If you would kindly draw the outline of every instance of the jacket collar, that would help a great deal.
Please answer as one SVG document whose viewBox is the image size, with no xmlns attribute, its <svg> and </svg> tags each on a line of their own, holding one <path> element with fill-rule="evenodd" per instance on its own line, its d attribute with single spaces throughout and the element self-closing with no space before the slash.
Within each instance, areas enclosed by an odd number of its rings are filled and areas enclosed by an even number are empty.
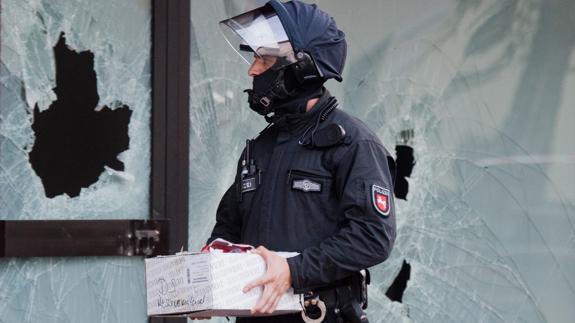
<svg viewBox="0 0 575 323">
<path fill-rule="evenodd" d="M 292 135 L 301 135 L 312 123 L 316 122 L 319 115 L 325 106 L 331 96 L 328 90 L 322 87 L 321 91 L 321 95 L 315 105 L 308 111 L 288 113 L 280 113 L 277 119 L 274 123 L 280 132 L 288 132 Z M 305 105 L 311 99 L 306 99 L 305 101 Z"/>
</svg>

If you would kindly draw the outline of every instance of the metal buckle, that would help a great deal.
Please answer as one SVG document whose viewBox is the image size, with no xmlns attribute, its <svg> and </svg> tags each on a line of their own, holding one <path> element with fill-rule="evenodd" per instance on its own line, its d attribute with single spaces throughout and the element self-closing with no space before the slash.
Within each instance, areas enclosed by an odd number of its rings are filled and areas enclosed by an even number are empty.
<svg viewBox="0 0 575 323">
<path fill-rule="evenodd" d="M 271 100 L 267 97 L 262 97 L 259 101 L 263 106 L 267 108 L 271 103 Z"/>
</svg>

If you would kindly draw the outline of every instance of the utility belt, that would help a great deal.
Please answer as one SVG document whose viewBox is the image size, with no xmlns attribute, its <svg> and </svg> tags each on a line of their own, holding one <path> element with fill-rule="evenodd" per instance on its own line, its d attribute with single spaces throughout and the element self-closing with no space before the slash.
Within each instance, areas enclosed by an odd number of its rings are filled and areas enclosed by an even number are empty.
<svg viewBox="0 0 575 323">
<path fill-rule="evenodd" d="M 362 270 L 362 271 L 343 281 L 325 288 L 317 289 L 304 294 L 304 299 L 302 315 L 303 320 L 307 323 L 317 323 L 321 322 L 338 323 L 369 323 L 368 318 L 364 311 L 368 307 L 367 290 L 367 286 L 370 281 L 369 270 Z"/>
</svg>

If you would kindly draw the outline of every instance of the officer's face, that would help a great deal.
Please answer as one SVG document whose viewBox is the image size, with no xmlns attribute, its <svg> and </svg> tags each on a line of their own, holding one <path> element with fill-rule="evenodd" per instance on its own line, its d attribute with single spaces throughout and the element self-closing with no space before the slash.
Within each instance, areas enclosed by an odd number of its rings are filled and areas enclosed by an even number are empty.
<svg viewBox="0 0 575 323">
<path fill-rule="evenodd" d="M 261 74 L 270 68 L 276 63 L 278 57 L 265 55 L 264 56 L 260 56 L 254 55 L 254 60 L 250 67 L 248 71 L 248 75 L 252 77 L 254 77 Z"/>
</svg>

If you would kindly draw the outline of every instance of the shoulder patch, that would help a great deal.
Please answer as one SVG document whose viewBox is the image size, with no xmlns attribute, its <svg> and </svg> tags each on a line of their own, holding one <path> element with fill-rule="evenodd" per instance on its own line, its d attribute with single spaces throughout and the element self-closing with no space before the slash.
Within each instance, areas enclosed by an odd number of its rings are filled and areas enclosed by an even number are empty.
<svg viewBox="0 0 575 323">
<path fill-rule="evenodd" d="M 376 185 L 372 185 L 372 199 L 373 205 L 376 211 L 384 216 L 388 216 L 390 211 L 390 190 Z"/>
</svg>

